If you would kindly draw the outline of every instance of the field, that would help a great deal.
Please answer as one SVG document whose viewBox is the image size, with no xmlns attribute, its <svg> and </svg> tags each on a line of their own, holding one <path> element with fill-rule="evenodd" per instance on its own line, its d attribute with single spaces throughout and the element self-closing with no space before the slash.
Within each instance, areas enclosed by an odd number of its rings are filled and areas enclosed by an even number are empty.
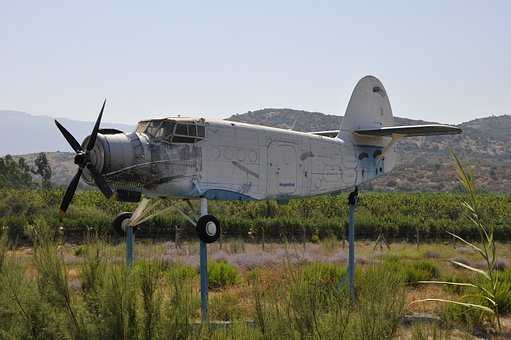
<svg viewBox="0 0 511 340">
<path fill-rule="evenodd" d="M 469 220 L 461 204 L 464 194 L 442 193 L 402 193 L 362 192 L 357 212 L 357 238 L 374 239 L 383 234 L 387 240 L 415 242 L 453 240 L 447 231 L 456 233 L 468 239 L 479 239 L 479 231 Z M 316 241 L 333 236 L 342 239 L 345 235 L 347 220 L 347 194 L 331 196 L 321 196 L 299 200 L 292 200 L 285 204 L 279 204 L 275 201 L 263 202 L 209 202 L 209 212 L 221 219 L 224 238 L 238 238 L 260 242 L 271 240 L 298 242 L 306 240 Z M 0 226 L 6 228 L 11 241 L 21 243 L 30 241 L 30 226 L 42 221 L 57 229 L 70 239 L 82 239 L 86 231 L 104 236 L 115 236 L 110 224 L 117 213 L 124 211 L 133 211 L 136 205 L 106 200 L 99 192 L 82 192 L 77 194 L 65 218 L 61 221 L 58 214 L 58 206 L 63 194 L 63 190 L 30 190 L 0 189 Z M 511 241 L 511 194 L 482 193 L 477 196 L 483 219 L 495 228 L 495 238 L 501 241 Z M 174 240 L 176 226 L 182 227 L 184 236 L 190 238 L 196 237 L 193 228 L 176 210 L 147 222 L 140 231 L 138 237 Z M 181 207 L 187 210 L 187 205 L 181 202 Z"/>
<path fill-rule="evenodd" d="M 179 215 L 174 213 L 156 218 L 137 231 L 134 268 L 129 269 L 124 266 L 124 239 L 113 232 L 109 223 L 118 212 L 134 210 L 134 205 L 108 201 L 96 192 L 79 192 L 65 219 L 60 221 L 56 212 L 62 191 L 18 190 L 3 189 L 0 193 L 0 223 L 3 227 L 3 240 L 0 253 L 0 338 L 13 339 L 151 339 L 186 338 L 223 339 L 337 339 L 436 338 L 511 337 L 511 267 L 511 248 L 508 242 L 511 238 L 511 196 L 504 194 L 478 194 L 477 198 L 482 217 L 495 231 L 499 288 L 494 299 L 499 305 L 500 330 L 491 315 L 474 308 L 432 302 L 414 303 L 419 299 L 440 298 L 491 306 L 473 287 L 418 283 L 427 280 L 488 284 L 475 272 L 453 265 L 452 260 L 477 269 L 487 268 L 483 258 L 472 248 L 454 240 L 447 230 L 477 241 L 480 232 L 470 221 L 461 203 L 464 194 L 362 193 L 357 215 L 357 303 L 350 302 L 346 285 L 340 284 L 346 270 L 347 245 L 344 241 L 347 217 L 346 195 L 318 197 L 281 204 L 274 202 L 210 202 L 210 210 L 223 222 L 224 232 L 221 241 L 209 246 L 210 319 L 229 323 L 215 322 L 208 326 L 200 326 L 198 259 L 198 245 L 191 226 Z M 182 227 L 177 244 L 174 225 Z"/>
<path fill-rule="evenodd" d="M 247 243 L 240 239 L 233 239 L 209 246 L 210 320 L 232 321 L 230 325 L 215 324 L 209 327 L 199 327 L 198 242 L 184 243 L 141 241 L 135 247 L 136 264 L 130 271 L 124 267 L 124 247 L 94 240 L 81 245 L 47 242 L 46 237 L 35 247 L 22 247 L 7 251 L 1 265 L 0 306 L 0 334 L 2 338 L 142 338 L 146 339 L 165 338 L 301 338 L 321 339 L 332 338 L 366 339 L 446 337 L 471 338 L 471 334 L 483 335 L 491 330 L 488 319 L 482 312 L 434 303 L 410 304 L 414 300 L 429 297 L 462 299 L 471 290 L 458 287 L 443 287 L 416 283 L 420 280 L 452 280 L 468 282 L 476 277 L 448 263 L 454 258 L 479 268 L 482 264 L 472 249 L 448 244 L 426 244 L 418 246 L 405 243 L 393 243 L 382 248 L 371 241 L 357 241 L 357 303 L 351 305 L 345 285 L 339 285 L 345 274 L 346 250 L 336 239 L 325 239 L 317 243 L 273 243 L 261 244 Z M 511 311 L 511 271 L 508 267 L 511 256 L 511 247 L 498 243 L 499 261 L 507 291 L 499 299 L 503 320 L 502 338 L 511 335 L 511 319 L 505 315 Z"/>
</svg>

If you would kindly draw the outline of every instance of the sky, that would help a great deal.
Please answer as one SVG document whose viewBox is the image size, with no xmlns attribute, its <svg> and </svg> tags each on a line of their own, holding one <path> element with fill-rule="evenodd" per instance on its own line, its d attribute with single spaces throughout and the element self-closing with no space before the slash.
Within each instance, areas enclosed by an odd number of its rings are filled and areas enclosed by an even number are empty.
<svg viewBox="0 0 511 340">
<path fill-rule="evenodd" d="M 342 115 L 357 81 L 368 73 L 377 76 L 385 85 L 395 116 L 449 123 L 457 123 L 492 114 L 511 114 L 511 1 L 320 1 L 240 1 L 51 1 L 0 1 L 0 110 L 21 110 L 32 114 L 94 121 L 104 97 L 108 99 L 104 121 L 132 124 L 143 119 L 173 114 L 185 114 L 210 118 L 222 118 L 238 113 L 270 107 L 299 109 Z"/>
</svg>

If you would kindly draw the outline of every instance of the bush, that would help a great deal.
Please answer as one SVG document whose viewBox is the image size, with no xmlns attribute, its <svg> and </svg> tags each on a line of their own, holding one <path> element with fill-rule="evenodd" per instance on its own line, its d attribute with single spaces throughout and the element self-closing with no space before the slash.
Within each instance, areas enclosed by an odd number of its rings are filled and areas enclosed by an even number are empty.
<svg viewBox="0 0 511 340">
<path fill-rule="evenodd" d="M 438 267 L 435 263 L 425 260 L 414 262 L 412 266 L 414 273 L 411 278 L 415 279 L 415 281 L 411 280 L 407 280 L 407 282 L 413 282 L 427 280 L 438 279 L 440 276 L 440 271 Z"/>
<path fill-rule="evenodd" d="M 355 332 L 355 338 L 360 339 L 390 339 L 394 336 L 400 321 L 404 313 L 405 299 L 405 292 L 402 275 L 389 269 L 385 266 L 370 266 L 362 275 L 358 287 L 358 295 L 357 316 Z"/>
<path fill-rule="evenodd" d="M 303 278 L 308 284 L 315 286 L 332 288 L 337 286 L 344 275 L 346 275 L 346 269 L 339 266 L 339 265 L 328 263 L 315 262 L 310 264 L 305 265 L 302 272 Z"/>
<path fill-rule="evenodd" d="M 212 296 L 210 302 L 210 317 L 214 320 L 231 321 L 235 320 L 240 319 L 242 315 L 242 311 L 240 307 L 240 299 L 232 294 L 221 294 Z"/>
<path fill-rule="evenodd" d="M 436 279 L 440 278 L 440 271 L 437 265 L 431 261 L 427 260 L 418 260 L 411 262 L 406 260 L 402 260 L 397 256 L 388 256 L 384 258 L 384 262 L 386 267 L 390 270 L 394 271 L 400 275 L 405 283 L 412 284 L 417 284 L 418 281 L 424 281 Z"/>
<path fill-rule="evenodd" d="M 176 264 L 172 264 L 168 270 L 168 276 L 171 281 L 189 281 L 194 279 L 197 275 L 197 270 L 192 267 L 187 265 L 180 264 L 174 263 Z"/>
<path fill-rule="evenodd" d="M 13 215 L 7 216 L 1 219 L 0 223 L 6 226 L 7 232 L 7 237 L 10 244 L 14 245 L 18 244 L 21 239 L 25 236 L 25 228 L 28 223 L 27 218 L 23 216 Z"/>
<path fill-rule="evenodd" d="M 209 288 L 214 289 L 218 288 L 222 288 L 233 285 L 237 284 L 240 280 L 240 274 L 238 269 L 234 266 L 226 262 L 222 261 L 214 261 L 209 263 L 208 264 L 208 274 Z"/>
</svg>

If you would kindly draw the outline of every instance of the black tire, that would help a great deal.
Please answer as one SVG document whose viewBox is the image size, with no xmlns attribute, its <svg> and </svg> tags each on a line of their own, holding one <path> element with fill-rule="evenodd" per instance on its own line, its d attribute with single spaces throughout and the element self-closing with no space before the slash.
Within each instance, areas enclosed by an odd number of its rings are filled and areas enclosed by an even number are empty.
<svg viewBox="0 0 511 340">
<path fill-rule="evenodd" d="M 206 243 L 212 243 L 219 239 L 221 233 L 220 224 L 217 218 L 212 215 L 205 215 L 201 216 L 197 222 L 197 226 L 196 228 L 197 234 L 200 240 Z"/>
<path fill-rule="evenodd" d="M 122 212 L 117 215 L 113 221 L 112 226 L 116 233 L 120 236 L 124 236 L 126 233 L 122 226 L 123 221 L 127 219 L 131 218 L 132 214 L 131 212 Z M 136 230 L 134 227 L 134 231 Z"/>
</svg>

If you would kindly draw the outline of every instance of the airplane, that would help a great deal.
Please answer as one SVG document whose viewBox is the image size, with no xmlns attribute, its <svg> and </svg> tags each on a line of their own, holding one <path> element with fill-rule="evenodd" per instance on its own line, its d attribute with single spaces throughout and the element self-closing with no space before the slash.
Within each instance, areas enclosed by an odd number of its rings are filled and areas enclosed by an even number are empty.
<svg viewBox="0 0 511 340">
<path fill-rule="evenodd" d="M 106 102 L 104 102 L 92 132 L 81 144 L 56 120 L 56 125 L 75 152 L 74 163 L 80 167 L 65 192 L 60 208 L 62 215 L 68 209 L 81 177 L 88 185 L 96 185 L 107 198 L 114 196 L 120 201 L 140 202 L 142 195 L 147 198 L 226 200 L 286 200 L 337 192 L 360 185 L 392 171 L 397 161 L 395 143 L 403 137 L 458 134 L 463 131 L 456 127 L 436 124 L 405 126 L 395 126 L 387 91 L 375 76 L 366 76 L 357 83 L 350 98 L 340 129 L 329 131 L 302 132 L 222 120 L 211 120 L 203 118 L 172 117 L 139 121 L 135 131 L 126 133 L 115 129 L 99 128 Z M 220 235 L 220 223 L 213 215 L 204 215 L 196 222 L 197 236 L 207 244 L 216 241 Z M 132 214 L 123 212 L 114 222 L 118 229 Z"/>
</svg>

